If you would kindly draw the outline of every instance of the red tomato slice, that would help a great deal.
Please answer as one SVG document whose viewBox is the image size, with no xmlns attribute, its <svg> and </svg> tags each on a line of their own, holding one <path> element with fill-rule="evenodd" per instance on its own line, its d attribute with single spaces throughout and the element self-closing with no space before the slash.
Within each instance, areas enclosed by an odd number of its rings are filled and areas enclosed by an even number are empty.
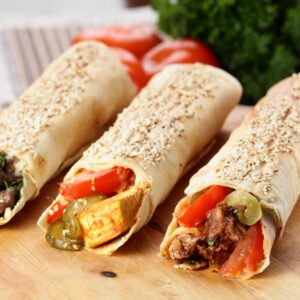
<svg viewBox="0 0 300 300">
<path fill-rule="evenodd" d="M 160 71 L 166 66 L 170 64 L 181 63 L 192 63 L 199 62 L 215 66 L 219 66 L 218 60 L 212 51 L 204 44 L 200 42 L 190 39 L 181 39 L 179 40 L 167 41 L 159 44 L 146 53 L 142 61 L 143 67 L 147 75 L 151 77 L 155 74 Z"/>
<path fill-rule="evenodd" d="M 132 25 L 115 25 L 93 28 L 89 28 L 80 33 L 78 36 L 76 36 L 72 43 L 75 43 L 88 40 L 93 40 L 100 41 L 104 43 L 109 46 L 121 48 L 128 50 L 139 58 L 140 58 L 150 49 L 162 41 L 157 34 L 154 27 L 146 25 L 138 24 Z"/>
<path fill-rule="evenodd" d="M 256 232 L 254 233 L 253 234 L 254 238 L 253 236 L 252 248 L 246 260 L 246 267 L 250 272 L 254 272 L 256 269 L 258 263 L 262 261 L 264 257 L 263 246 L 263 240 L 264 238 L 262 233 L 261 224 L 257 223 L 252 230 Z"/>
<path fill-rule="evenodd" d="M 118 57 L 123 64 L 132 80 L 136 87 L 138 91 L 143 88 L 146 84 L 148 80 L 146 75 L 139 60 L 131 53 L 121 48 L 111 47 L 113 51 Z"/>
<path fill-rule="evenodd" d="M 51 224 L 57 220 L 62 218 L 65 207 L 69 204 L 71 200 L 67 200 L 63 199 L 62 201 L 58 201 L 54 203 L 53 203 L 48 212 L 47 219 L 47 224 Z"/>
<path fill-rule="evenodd" d="M 215 207 L 217 203 L 223 200 L 232 190 L 226 187 L 215 185 L 208 189 L 204 194 L 200 195 L 198 199 L 189 206 L 188 208 L 179 219 L 179 223 L 185 227 L 196 227 L 203 223 L 205 220 L 207 212 Z"/>
<path fill-rule="evenodd" d="M 60 194 L 66 198 L 75 199 L 90 196 L 96 194 L 104 194 L 108 195 L 112 194 L 117 193 L 125 180 L 127 182 L 133 174 L 132 170 L 121 167 L 115 167 L 99 173 L 91 172 L 82 173 L 62 183 L 60 187 Z"/>
<path fill-rule="evenodd" d="M 91 172 L 91 171 L 80 174 L 74 177 L 69 179 L 61 184 L 59 191 L 60 195 L 63 196 L 62 200 L 53 204 L 50 209 L 47 218 L 47 223 L 50 224 L 56 220 L 62 217 L 64 208 L 69 204 L 72 200 L 93 195 L 98 194 L 112 195 L 121 191 L 126 190 L 131 183 L 131 180 L 134 174 L 132 170 L 121 167 L 114 167 L 114 168 L 106 170 L 100 173 Z"/>
<path fill-rule="evenodd" d="M 263 236 L 260 222 L 259 222 L 249 228 L 245 235 L 244 239 L 239 242 L 227 261 L 225 262 L 220 271 L 221 275 L 234 277 L 240 274 L 243 270 L 247 270 L 253 273 L 256 269 L 258 264 L 262 261 L 264 257 L 263 248 Z"/>
</svg>

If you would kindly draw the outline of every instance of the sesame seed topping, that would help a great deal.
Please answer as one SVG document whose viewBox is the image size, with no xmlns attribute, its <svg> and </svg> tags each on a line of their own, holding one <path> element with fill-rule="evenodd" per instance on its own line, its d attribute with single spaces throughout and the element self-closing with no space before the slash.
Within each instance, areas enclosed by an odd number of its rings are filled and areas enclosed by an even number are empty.
<svg viewBox="0 0 300 300">
<path fill-rule="evenodd" d="M 66 236 L 70 234 L 70 230 L 68 229 L 63 229 L 62 232 L 64 236 Z"/>
<path fill-rule="evenodd" d="M 198 64 L 192 65 L 183 65 L 174 70 L 165 82 L 162 83 L 159 90 L 155 84 L 150 83 L 118 117 L 114 125 L 95 143 L 85 152 L 84 157 L 91 156 L 91 157 L 108 155 L 114 158 L 118 157 L 129 158 L 137 157 L 143 161 L 145 169 L 147 164 L 151 165 L 155 165 L 161 161 L 170 150 L 177 138 L 184 135 L 185 124 L 188 120 L 200 117 L 195 113 L 200 110 L 204 102 L 214 97 L 217 86 L 211 75 L 204 70 L 208 67 Z"/>
<path fill-rule="evenodd" d="M 38 155 L 34 150 L 34 145 L 39 139 L 39 134 L 47 129 L 54 118 L 65 114 L 76 105 L 82 101 L 82 96 L 88 83 L 92 80 L 92 64 L 100 57 L 99 48 L 92 44 L 79 45 L 70 53 L 60 58 L 55 64 L 55 68 L 51 67 L 52 72 L 47 71 L 30 87 L 7 109 L 0 115 L 0 149 L 6 151 L 14 149 L 18 154 L 28 150 L 34 155 Z"/>
<path fill-rule="evenodd" d="M 277 165 L 281 154 L 294 151 L 295 145 L 300 142 L 300 74 L 293 76 L 293 87 L 290 92 L 281 98 L 264 100 L 255 107 L 251 119 L 244 125 L 248 127 L 243 136 L 236 140 L 235 144 L 231 144 L 231 153 L 221 164 L 216 170 L 219 177 L 228 180 L 249 180 L 254 183 L 264 182 L 263 192 L 267 195 L 272 190 L 271 181 L 274 174 L 278 173 L 278 169 Z"/>
</svg>

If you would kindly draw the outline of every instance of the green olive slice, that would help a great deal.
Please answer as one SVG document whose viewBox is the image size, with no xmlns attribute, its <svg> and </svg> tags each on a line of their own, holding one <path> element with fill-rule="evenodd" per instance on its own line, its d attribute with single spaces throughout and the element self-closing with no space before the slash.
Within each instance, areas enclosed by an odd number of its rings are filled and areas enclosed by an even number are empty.
<svg viewBox="0 0 300 300">
<path fill-rule="evenodd" d="M 72 239 L 65 236 L 65 229 L 64 227 L 65 225 L 63 220 L 57 220 L 57 221 L 50 225 L 47 231 L 46 238 L 46 239 L 51 246 L 58 249 L 72 251 L 76 251 L 80 250 L 83 246 L 84 245 L 83 240 L 82 238 L 78 239 Z"/>
<path fill-rule="evenodd" d="M 245 191 L 240 190 L 236 190 L 228 195 L 225 199 L 227 205 L 232 207 L 235 209 L 235 213 L 241 223 L 250 226 L 254 224 L 259 220 L 261 219 L 262 215 L 262 210 L 259 202 L 256 197 Z"/>
</svg>

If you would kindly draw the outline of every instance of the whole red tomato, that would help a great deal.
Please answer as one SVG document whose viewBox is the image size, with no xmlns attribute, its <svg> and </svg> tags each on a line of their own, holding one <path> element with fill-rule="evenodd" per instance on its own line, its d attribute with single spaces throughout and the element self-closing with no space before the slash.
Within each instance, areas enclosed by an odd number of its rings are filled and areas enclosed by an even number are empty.
<svg viewBox="0 0 300 300">
<path fill-rule="evenodd" d="M 115 25 L 92 28 L 89 28 L 83 31 L 77 36 L 75 38 L 72 43 L 75 43 L 83 41 L 90 40 L 100 41 L 104 43 L 109 46 L 114 47 L 122 48 L 131 52 L 139 58 L 140 58 L 150 49 L 162 41 L 157 34 L 154 27 L 147 25 L 138 24 L 130 25 Z"/>
<path fill-rule="evenodd" d="M 111 48 L 111 49 L 118 57 L 124 66 L 136 87 L 138 91 L 145 86 L 148 80 L 147 76 L 146 76 L 141 64 L 139 60 L 131 53 L 130 52 L 120 48 L 112 47 Z"/>
<path fill-rule="evenodd" d="M 155 74 L 163 69 L 166 65 L 178 63 L 192 63 L 199 62 L 215 66 L 219 66 L 218 60 L 212 51 L 204 44 L 198 41 L 190 39 L 182 39 L 178 40 L 166 41 L 159 44 L 146 53 L 142 60 L 142 64 L 145 72 L 150 78 Z"/>
</svg>

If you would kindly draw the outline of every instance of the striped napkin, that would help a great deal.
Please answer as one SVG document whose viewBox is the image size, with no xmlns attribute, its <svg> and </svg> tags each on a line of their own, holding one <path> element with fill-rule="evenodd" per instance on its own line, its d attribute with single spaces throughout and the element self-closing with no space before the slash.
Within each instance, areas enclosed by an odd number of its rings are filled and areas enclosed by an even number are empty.
<svg viewBox="0 0 300 300">
<path fill-rule="evenodd" d="M 106 15 L 97 13 L 93 16 L 71 15 L 66 14 L 58 15 L 48 15 L 44 16 L 38 15 L 15 15 L 0 14 L 0 108 L 7 106 L 27 87 L 40 75 L 47 65 L 63 52 L 68 47 L 73 39 L 83 28 L 93 26 L 101 26 L 114 23 L 142 23 L 155 24 L 156 20 L 156 15 L 150 7 L 146 7 L 131 9 L 126 9 Z"/>
<path fill-rule="evenodd" d="M 61 27 L 31 28 L 11 29 L 3 31 L 0 36 L 1 52 L 0 68 L 1 74 L 2 90 L 0 101 L 2 106 L 8 105 L 10 101 L 18 95 L 38 77 L 49 63 L 53 60 L 67 48 L 72 40 L 83 28 L 79 25 L 71 24 L 73 25 Z"/>
</svg>

